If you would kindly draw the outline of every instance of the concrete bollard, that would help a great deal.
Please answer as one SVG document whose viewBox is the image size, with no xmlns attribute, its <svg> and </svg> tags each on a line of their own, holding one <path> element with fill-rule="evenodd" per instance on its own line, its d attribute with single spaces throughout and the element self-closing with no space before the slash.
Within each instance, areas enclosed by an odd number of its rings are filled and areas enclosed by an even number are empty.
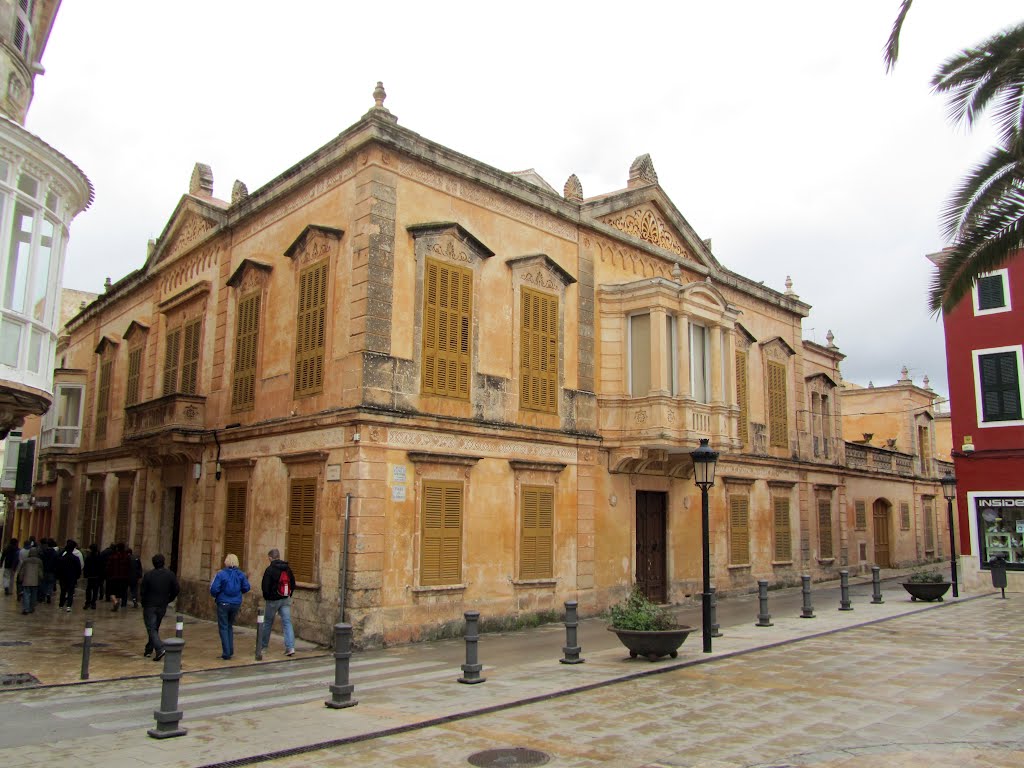
<svg viewBox="0 0 1024 768">
<path fill-rule="evenodd" d="M 815 618 L 812 605 L 811 596 L 811 575 L 801 575 L 802 585 L 802 591 L 803 603 L 802 607 L 801 618 Z"/>
<path fill-rule="evenodd" d="M 255 661 L 261 661 L 263 657 L 262 650 L 262 636 L 265 618 L 264 615 L 264 610 L 261 606 L 257 611 L 256 639 L 255 654 Z"/>
<path fill-rule="evenodd" d="M 768 580 L 758 580 L 759 604 L 758 622 L 754 626 L 763 627 L 770 627 L 774 624 L 770 621 L 771 617 L 768 611 Z"/>
<path fill-rule="evenodd" d="M 871 566 L 872 576 L 872 604 L 881 604 L 885 602 L 882 597 L 880 579 L 880 566 Z"/>
<path fill-rule="evenodd" d="M 577 628 L 579 624 L 578 617 L 578 601 L 565 601 L 565 610 L 566 644 L 563 648 L 563 657 L 559 661 L 564 664 L 577 664 L 584 663 L 586 659 L 580 658 L 581 648 L 578 644 Z"/>
<path fill-rule="evenodd" d="M 181 614 L 177 614 L 175 624 L 175 636 L 178 640 L 183 638 L 184 622 L 184 616 Z"/>
<path fill-rule="evenodd" d="M 187 729 L 179 727 L 183 713 L 178 708 L 178 699 L 180 680 L 182 676 L 181 666 L 184 640 L 174 638 L 164 641 L 164 666 L 160 676 L 162 681 L 160 709 L 153 711 L 157 726 L 146 731 L 150 737 L 161 739 L 182 736 L 187 733 Z"/>
<path fill-rule="evenodd" d="M 466 663 L 461 666 L 464 675 L 458 678 L 458 683 L 473 684 L 485 682 L 486 678 L 479 676 L 483 666 L 478 661 L 478 623 L 480 615 L 478 611 L 466 611 L 464 615 L 466 623 L 465 635 L 466 651 Z"/>
<path fill-rule="evenodd" d="M 335 681 L 329 688 L 332 698 L 324 702 L 327 707 L 334 709 L 340 709 L 355 706 L 358 702 L 351 697 L 354 687 L 349 681 L 349 675 L 351 652 L 352 625 L 345 623 L 334 624 L 334 635 Z"/>
<path fill-rule="evenodd" d="M 849 574 L 847 570 L 840 570 L 840 587 L 841 591 L 840 606 L 839 611 L 853 611 L 849 595 Z"/>
<path fill-rule="evenodd" d="M 89 680 L 89 664 L 93 632 L 93 620 L 86 620 L 83 636 L 83 644 L 81 670 L 80 680 Z"/>
<path fill-rule="evenodd" d="M 710 637 L 717 638 L 724 636 L 720 629 L 720 625 L 717 620 L 717 606 L 718 604 L 717 591 L 715 587 L 709 587 L 711 597 L 710 602 Z"/>
</svg>

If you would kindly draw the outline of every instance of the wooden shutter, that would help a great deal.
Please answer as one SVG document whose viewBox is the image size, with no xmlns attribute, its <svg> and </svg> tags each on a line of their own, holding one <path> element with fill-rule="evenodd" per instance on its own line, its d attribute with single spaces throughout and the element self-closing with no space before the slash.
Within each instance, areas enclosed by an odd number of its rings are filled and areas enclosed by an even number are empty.
<svg viewBox="0 0 1024 768">
<path fill-rule="evenodd" d="M 316 478 L 300 478 L 290 480 L 289 507 L 289 523 L 287 539 L 287 558 L 297 581 L 310 583 L 314 582 L 314 554 L 316 503 Z"/>
<path fill-rule="evenodd" d="M 785 364 L 774 362 L 768 362 L 767 366 L 768 376 L 769 416 L 770 445 L 774 447 L 789 448 L 788 429 L 788 412 L 786 378 L 786 368 Z"/>
<path fill-rule="evenodd" d="M 140 386 L 142 355 L 143 347 L 138 347 L 129 351 L 125 402 L 126 406 L 137 404 L 140 398 Z"/>
<path fill-rule="evenodd" d="M 729 523 L 730 550 L 729 555 L 731 565 L 741 565 L 749 563 L 749 501 L 746 496 L 732 495 L 729 499 L 730 518 Z"/>
<path fill-rule="evenodd" d="M 240 568 L 244 569 L 245 534 L 247 495 L 247 482 L 230 482 L 227 487 L 227 505 L 225 519 L 224 548 L 224 555 L 234 554 L 239 558 Z M 289 557 L 292 551 L 289 546 Z"/>
<path fill-rule="evenodd" d="M 980 383 L 982 394 L 983 422 L 1021 420 L 1021 407 L 1019 377 L 1017 367 L 1017 356 L 1015 352 L 1006 352 L 979 356 L 980 374 Z"/>
<path fill-rule="evenodd" d="M 558 345 L 558 297 L 523 288 L 521 292 L 521 323 L 520 327 L 521 373 L 520 406 L 525 409 L 557 413 Z"/>
<path fill-rule="evenodd" d="M 258 336 L 260 317 L 260 295 L 257 291 L 244 297 L 238 302 L 235 348 L 235 359 L 232 388 L 232 409 L 236 411 L 250 409 L 254 406 L 254 400 Z"/>
<path fill-rule="evenodd" d="M 108 419 L 112 365 L 112 361 L 107 360 L 100 363 L 96 411 L 95 436 L 98 441 L 105 438 L 107 434 L 107 423 Z"/>
<path fill-rule="evenodd" d="M 789 562 L 793 560 L 790 518 L 790 504 L 789 499 L 781 498 L 773 498 L 774 554 L 774 560 L 778 562 Z"/>
<path fill-rule="evenodd" d="M 739 407 L 738 426 L 738 435 L 743 446 L 749 444 L 749 403 L 747 369 L 747 355 L 745 351 L 737 350 L 735 354 L 736 386 L 736 396 Z"/>
<path fill-rule="evenodd" d="M 326 259 L 301 271 L 299 281 L 299 294 L 296 335 L 296 351 L 294 393 L 297 397 L 322 392 L 325 346 L 325 329 L 328 263 Z"/>
<path fill-rule="evenodd" d="M 929 500 L 923 503 L 923 518 L 925 546 L 926 551 L 930 552 L 934 552 L 935 548 L 935 534 L 933 505 Z"/>
<path fill-rule="evenodd" d="M 421 555 L 421 585 L 425 586 L 460 583 L 461 578 L 462 516 L 462 484 L 457 482 L 424 482 L 423 489 Z"/>
<path fill-rule="evenodd" d="M 834 557 L 833 550 L 833 533 L 831 513 L 831 502 L 826 499 L 818 499 L 818 506 L 819 557 L 825 559 Z"/>
<path fill-rule="evenodd" d="M 553 577 L 553 501 L 554 493 L 552 488 L 542 487 L 523 487 L 521 494 L 521 540 L 520 579 L 540 579 Z"/>
<path fill-rule="evenodd" d="M 178 391 L 178 375 L 181 346 L 181 328 L 179 327 L 167 333 L 163 377 L 163 395 L 173 394 Z"/>
<path fill-rule="evenodd" d="M 469 399 L 471 360 L 472 274 L 470 270 L 427 260 L 425 266 L 422 353 L 422 392 L 463 399 Z"/>
<path fill-rule="evenodd" d="M 181 378 L 181 384 L 180 391 L 184 394 L 197 394 L 198 375 L 201 341 L 201 334 L 202 322 L 200 318 L 189 322 L 184 327 L 184 338 L 182 355 Z"/>
<path fill-rule="evenodd" d="M 118 497 L 116 515 L 114 543 L 128 543 L 130 528 L 130 511 L 131 495 L 132 491 L 131 486 L 120 486 L 118 490 Z"/>
<path fill-rule="evenodd" d="M 1003 288 L 1003 280 L 1001 275 L 994 275 L 978 279 L 977 284 L 978 306 L 979 310 L 984 310 L 1005 307 L 1005 302 Z"/>
<path fill-rule="evenodd" d="M 866 519 L 866 503 L 862 500 L 855 500 L 855 528 L 858 530 L 866 530 L 867 526 Z"/>
<path fill-rule="evenodd" d="M 906 502 L 900 502 L 900 525 L 902 530 L 910 530 L 911 526 L 910 504 Z"/>
</svg>

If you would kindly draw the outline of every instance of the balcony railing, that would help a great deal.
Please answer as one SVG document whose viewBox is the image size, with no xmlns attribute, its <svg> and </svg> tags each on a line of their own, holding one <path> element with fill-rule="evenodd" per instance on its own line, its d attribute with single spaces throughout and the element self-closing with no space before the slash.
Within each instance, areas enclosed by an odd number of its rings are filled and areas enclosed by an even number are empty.
<svg viewBox="0 0 1024 768">
<path fill-rule="evenodd" d="M 913 455 L 857 443 L 847 442 L 845 447 L 846 461 L 846 466 L 852 469 L 870 470 L 903 476 L 914 476 L 915 459 Z"/>
<path fill-rule="evenodd" d="M 172 394 L 125 408 L 124 439 L 129 440 L 175 430 L 202 430 L 205 422 L 205 397 L 197 395 Z"/>
</svg>

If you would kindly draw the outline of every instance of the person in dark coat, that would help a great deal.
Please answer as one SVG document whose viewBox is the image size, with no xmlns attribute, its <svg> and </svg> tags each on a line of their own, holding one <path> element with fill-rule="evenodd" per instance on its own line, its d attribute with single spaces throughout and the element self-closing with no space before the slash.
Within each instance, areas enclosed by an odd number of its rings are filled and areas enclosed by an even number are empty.
<svg viewBox="0 0 1024 768">
<path fill-rule="evenodd" d="M 76 551 L 77 543 L 69 539 L 57 561 L 55 568 L 56 575 L 60 586 L 59 607 L 63 607 L 66 612 L 71 612 L 73 599 L 77 581 L 80 577 L 82 572 L 82 566 Z"/>
<path fill-rule="evenodd" d="M 38 548 L 34 546 L 29 550 L 28 555 L 20 561 L 16 574 L 22 585 L 22 614 L 26 615 L 34 612 L 37 601 L 38 588 L 42 578 L 43 567 L 42 562 L 38 555 Z"/>
<path fill-rule="evenodd" d="M 39 555 L 43 565 L 43 578 L 39 590 L 39 602 L 51 603 L 56 581 L 56 564 L 59 557 L 55 540 L 45 537 L 41 542 L 39 548 Z"/>
<path fill-rule="evenodd" d="M 102 556 L 96 543 L 92 543 L 86 556 L 83 569 L 83 576 L 86 581 L 85 604 L 83 609 L 96 609 L 96 605 L 104 575 L 104 565 Z"/>
<path fill-rule="evenodd" d="M 148 637 L 143 656 L 149 656 L 152 652 L 154 661 L 160 661 L 165 655 L 164 645 L 159 636 L 159 628 L 168 606 L 179 594 L 179 585 L 175 574 L 164 567 L 165 559 L 163 555 L 158 553 L 152 557 L 153 569 L 143 576 L 140 586 L 140 598 L 143 610 L 143 618 Z"/>
<path fill-rule="evenodd" d="M 131 562 L 124 543 L 118 542 L 106 560 L 105 571 L 107 582 L 107 596 L 113 603 L 112 611 L 118 611 L 121 604 L 127 600 L 127 591 L 131 570 Z"/>
<path fill-rule="evenodd" d="M 130 559 L 129 592 L 132 600 L 132 607 L 137 608 L 138 606 L 139 583 L 143 575 L 143 568 L 140 556 L 134 552 L 130 547 L 127 551 Z"/>
<path fill-rule="evenodd" d="M 20 558 L 20 553 L 19 540 L 16 538 L 12 538 L 0 557 L 0 566 L 4 571 L 3 575 L 4 595 L 10 595 L 12 587 L 15 582 L 15 574 Z"/>
</svg>

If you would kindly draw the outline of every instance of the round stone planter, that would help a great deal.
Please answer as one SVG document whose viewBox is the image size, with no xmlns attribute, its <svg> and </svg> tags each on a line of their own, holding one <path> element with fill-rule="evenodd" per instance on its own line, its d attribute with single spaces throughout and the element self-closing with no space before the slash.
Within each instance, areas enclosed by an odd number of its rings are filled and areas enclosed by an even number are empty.
<svg viewBox="0 0 1024 768">
<path fill-rule="evenodd" d="M 653 661 L 665 656 L 677 658 L 679 648 L 694 628 L 689 626 L 680 626 L 673 629 L 657 631 L 641 631 L 620 629 L 615 627 L 608 627 L 609 631 L 614 632 L 629 651 L 631 659 L 641 656 Z"/>
<path fill-rule="evenodd" d="M 943 597 L 951 586 L 951 582 L 903 582 L 902 585 L 911 597 L 911 601 L 943 601 Z"/>
</svg>

